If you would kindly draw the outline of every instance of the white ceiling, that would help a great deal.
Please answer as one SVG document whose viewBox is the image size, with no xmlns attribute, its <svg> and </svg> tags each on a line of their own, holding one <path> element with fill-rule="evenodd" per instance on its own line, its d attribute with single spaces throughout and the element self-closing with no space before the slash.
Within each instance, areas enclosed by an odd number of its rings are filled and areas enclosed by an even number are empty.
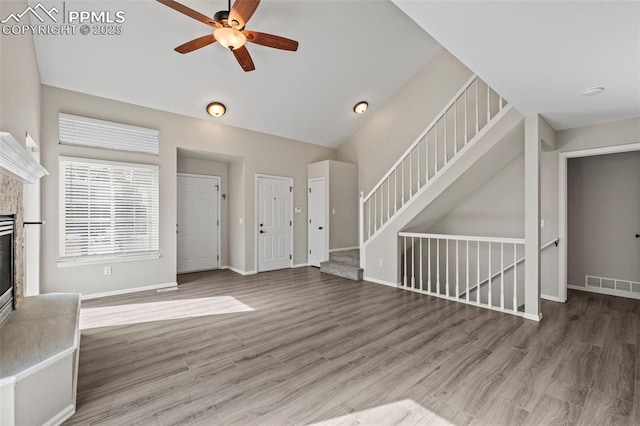
<svg viewBox="0 0 640 426">
<path fill-rule="evenodd" d="M 360 117 L 351 111 L 358 100 L 369 100 L 371 113 L 393 94 L 441 48 L 438 44 L 389 0 L 311 1 L 263 0 L 247 28 L 295 39 L 300 42 L 299 51 L 294 53 L 247 44 L 257 70 L 244 73 L 230 53 L 217 43 L 184 56 L 172 51 L 176 46 L 210 32 L 209 27 L 151 0 L 100 0 L 88 1 L 66 0 L 66 10 L 123 10 L 127 13 L 122 35 L 35 36 L 35 43 L 42 83 L 49 85 L 231 125 L 326 146 L 338 146 L 361 125 L 368 114 Z M 184 4 L 209 16 L 226 7 L 226 0 L 183 0 Z M 204 107 L 213 100 L 227 104 L 227 114 L 219 119 L 208 117 Z M 46 6 L 57 5 L 62 11 L 62 0 L 45 1 Z"/>
<path fill-rule="evenodd" d="M 392 0 L 404 11 L 441 44 L 491 85 L 524 114 L 541 113 L 556 130 L 571 128 L 619 119 L 640 116 L 640 1 L 434 1 Z M 598 96 L 584 97 L 579 94 L 582 90 L 594 86 L 605 86 L 605 91 Z"/>
</svg>

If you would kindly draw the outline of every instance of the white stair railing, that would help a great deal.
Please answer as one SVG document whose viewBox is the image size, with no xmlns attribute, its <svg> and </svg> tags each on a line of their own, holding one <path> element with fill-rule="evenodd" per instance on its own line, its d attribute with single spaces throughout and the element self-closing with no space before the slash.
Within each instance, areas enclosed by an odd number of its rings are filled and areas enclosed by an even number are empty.
<svg viewBox="0 0 640 426">
<path fill-rule="evenodd" d="M 525 257 L 523 256 L 515 262 L 508 265 L 504 267 L 504 269 L 493 274 L 491 277 L 487 278 L 478 285 L 476 285 L 468 291 L 474 292 L 476 288 L 486 285 L 489 281 L 490 278 L 494 280 L 499 277 L 501 273 L 508 273 L 512 268 L 516 268 L 519 264 L 525 261 Z M 543 245 L 540 249 L 540 251 L 543 251 L 547 248 L 555 244 L 557 246 L 559 242 L 559 238 L 556 238 Z M 462 297 L 466 294 L 464 292 L 459 295 Z"/>
<path fill-rule="evenodd" d="M 402 253 L 401 266 L 402 279 L 399 288 L 408 290 L 522 316 L 524 312 L 524 268 L 518 268 L 519 259 L 524 255 L 525 239 L 480 237 L 434 234 L 399 232 Z M 505 265 L 511 266 L 510 270 Z"/>
<path fill-rule="evenodd" d="M 470 78 L 422 133 L 366 196 L 361 192 L 360 199 L 359 237 L 361 245 L 377 232 L 407 204 L 422 189 L 436 178 L 452 160 L 461 154 L 474 142 L 481 131 L 495 120 L 499 119 L 498 114 L 506 108 L 507 102 L 483 81 L 474 75 Z"/>
</svg>

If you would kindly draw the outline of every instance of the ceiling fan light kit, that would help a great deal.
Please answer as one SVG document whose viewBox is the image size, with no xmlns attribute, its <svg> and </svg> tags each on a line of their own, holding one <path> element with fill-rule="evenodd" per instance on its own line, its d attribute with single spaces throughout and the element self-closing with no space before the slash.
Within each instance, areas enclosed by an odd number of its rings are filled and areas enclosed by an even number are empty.
<svg viewBox="0 0 640 426">
<path fill-rule="evenodd" d="M 248 42 L 282 50 L 296 51 L 298 47 L 297 41 L 270 34 L 245 30 L 245 26 L 259 5 L 260 0 L 236 0 L 232 7 L 227 11 L 219 11 L 211 18 L 173 0 L 156 0 L 171 8 L 213 28 L 215 32 L 190 41 L 175 48 L 177 52 L 183 54 L 191 52 L 211 44 L 218 42 L 233 53 L 236 59 L 245 72 L 253 71 L 255 67 L 252 59 L 244 44 Z"/>
</svg>

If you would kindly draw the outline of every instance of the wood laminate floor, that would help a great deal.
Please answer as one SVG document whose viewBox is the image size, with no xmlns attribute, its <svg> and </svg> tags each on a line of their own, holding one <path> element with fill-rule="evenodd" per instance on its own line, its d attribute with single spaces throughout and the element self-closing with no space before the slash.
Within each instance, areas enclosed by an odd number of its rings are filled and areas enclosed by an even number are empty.
<svg viewBox="0 0 640 426">
<path fill-rule="evenodd" d="M 77 413 L 66 424 L 163 425 L 186 424 L 221 425 L 386 424 L 463 425 L 640 425 L 640 360 L 637 348 L 640 301 L 571 291 L 567 305 L 543 301 L 544 321 L 539 324 L 509 315 L 366 282 L 356 282 L 321 274 L 314 268 L 298 268 L 245 277 L 226 271 L 181 275 L 179 290 L 164 293 L 146 292 L 83 302 Z"/>
</svg>

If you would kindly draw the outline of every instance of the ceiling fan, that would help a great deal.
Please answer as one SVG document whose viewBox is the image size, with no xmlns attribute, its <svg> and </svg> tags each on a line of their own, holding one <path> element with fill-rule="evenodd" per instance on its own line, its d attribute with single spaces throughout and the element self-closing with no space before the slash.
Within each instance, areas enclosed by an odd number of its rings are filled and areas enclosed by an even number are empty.
<svg viewBox="0 0 640 426">
<path fill-rule="evenodd" d="M 298 47 L 297 41 L 274 35 L 253 31 L 245 30 L 245 26 L 259 5 L 260 0 L 236 0 L 232 8 L 229 0 L 229 10 L 218 12 L 211 18 L 173 0 L 156 0 L 159 2 L 215 29 L 213 33 L 192 40 L 173 49 L 182 54 L 188 53 L 217 42 L 232 51 L 236 59 L 245 72 L 255 70 L 255 65 L 244 43 L 248 42 L 283 50 L 296 51 Z"/>
</svg>

